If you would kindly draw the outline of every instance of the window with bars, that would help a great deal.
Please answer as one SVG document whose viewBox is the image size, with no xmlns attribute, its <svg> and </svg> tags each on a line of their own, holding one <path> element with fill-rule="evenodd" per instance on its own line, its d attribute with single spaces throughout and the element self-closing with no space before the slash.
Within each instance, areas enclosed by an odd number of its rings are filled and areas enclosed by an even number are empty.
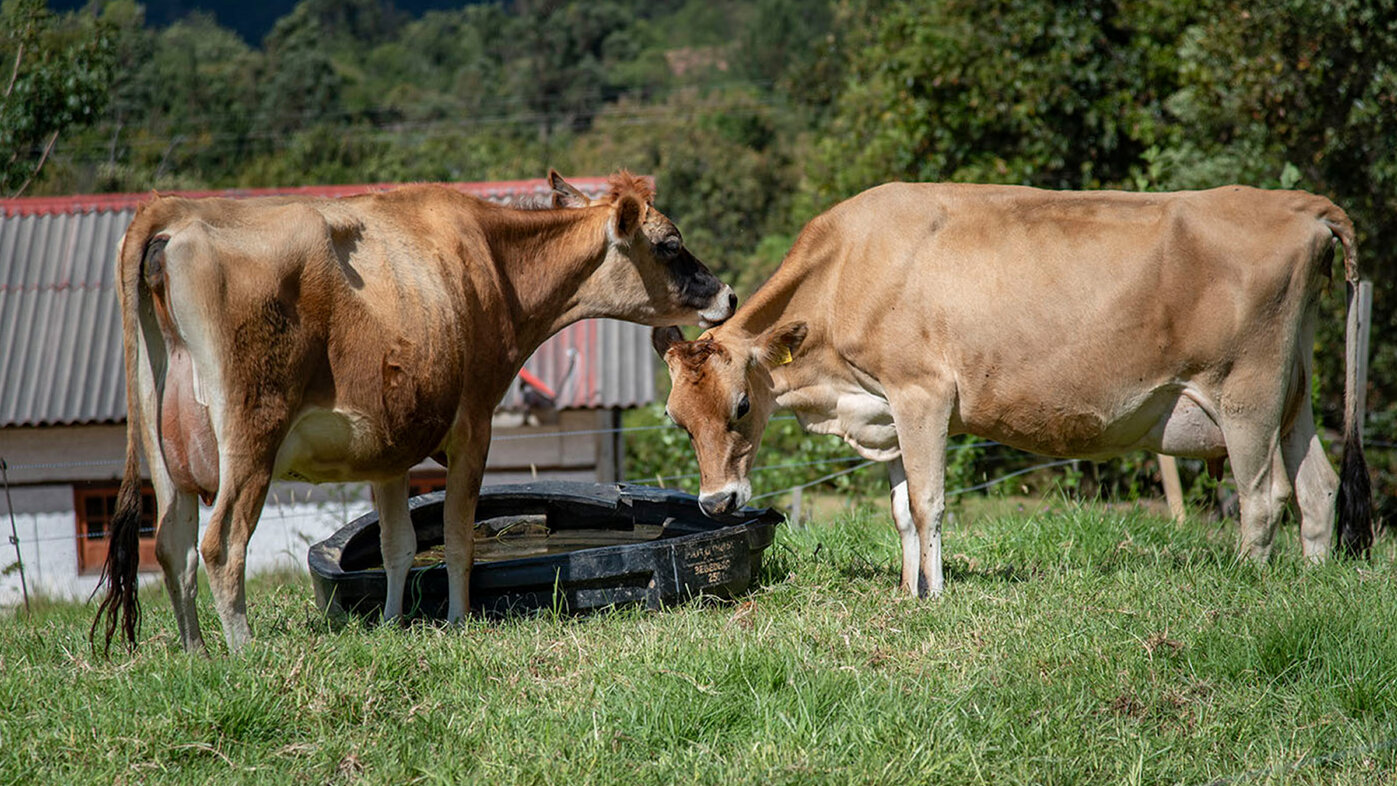
<svg viewBox="0 0 1397 786">
<path fill-rule="evenodd" d="M 75 485 L 74 492 L 78 546 L 78 567 L 81 574 L 100 573 L 107 556 L 110 539 L 110 527 L 116 508 L 119 485 L 108 483 L 88 483 Z M 143 571 L 158 571 L 160 567 L 155 557 L 155 501 L 153 489 L 149 484 L 143 484 L 142 493 L 143 502 L 139 539 L 139 569 Z"/>
</svg>

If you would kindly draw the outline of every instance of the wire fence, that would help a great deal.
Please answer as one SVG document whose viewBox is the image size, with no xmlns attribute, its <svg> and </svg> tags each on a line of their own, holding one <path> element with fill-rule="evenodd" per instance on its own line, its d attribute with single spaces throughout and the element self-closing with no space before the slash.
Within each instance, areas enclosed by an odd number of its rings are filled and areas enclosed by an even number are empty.
<svg viewBox="0 0 1397 786">
<path fill-rule="evenodd" d="M 835 479 L 866 469 L 879 462 L 854 456 L 772 464 L 753 467 L 752 473 L 842 464 L 855 464 L 809 481 L 755 496 L 751 502 L 770 499 L 816 487 Z M 613 428 L 538 431 L 533 433 L 499 435 L 492 440 L 496 442 L 634 433 L 678 429 L 674 424 L 662 424 Z M 5 465 L 8 470 L 23 471 L 62 469 L 90 469 L 95 467 L 124 466 L 124 457 L 60 462 L 45 462 Z M 1075 460 L 1065 460 L 1034 465 L 976 485 L 945 492 L 950 496 L 986 489 L 1013 478 L 1039 470 L 1069 464 Z M 80 537 L 77 533 L 20 538 L 13 532 L 9 539 L 18 552 L 20 543 L 42 543 L 71 542 Z M 653 479 L 660 484 L 699 478 L 699 472 L 636 478 L 632 482 L 644 482 Z M 950 452 L 999 446 L 997 442 L 981 441 L 949 446 Z M 1007 460 L 1010 456 L 984 457 L 984 464 Z M 794 415 L 782 415 L 771 418 L 773 421 L 794 420 Z M 4 485 L 7 492 L 10 485 L 7 474 Z M 13 505 L 8 505 L 8 510 L 13 517 Z M 100 534 L 90 536 L 99 539 L 104 536 Z"/>
<path fill-rule="evenodd" d="M 450 101 L 450 94 L 436 93 L 431 104 L 406 107 L 399 104 L 351 108 L 263 109 L 250 113 L 212 107 L 201 113 L 193 132 L 175 129 L 170 118 L 155 119 L 162 127 L 146 134 L 124 134 L 125 128 L 113 114 L 125 108 L 114 103 L 93 133 L 59 141 L 54 152 L 78 164 L 108 163 L 135 151 L 172 153 L 187 143 L 197 149 L 222 154 L 248 143 L 283 150 L 301 136 L 284 131 L 288 124 L 312 132 L 320 128 L 333 133 L 337 139 L 371 142 L 389 138 L 429 139 L 501 128 L 534 128 L 541 124 L 556 125 L 564 116 L 549 108 L 561 94 L 551 90 L 538 96 L 497 97 L 485 102 Z M 788 99 L 770 94 L 771 80 L 731 79 L 713 85 L 708 98 L 698 98 L 678 87 L 605 93 L 598 88 L 570 98 L 586 103 L 585 113 L 595 124 L 629 126 L 679 122 L 702 113 L 750 114 L 763 113 L 787 115 L 794 111 Z M 641 106 L 637 99 L 661 102 L 653 106 Z M 42 152 L 40 145 L 26 151 L 35 157 Z M 231 129 L 229 119 L 246 121 Z"/>
<path fill-rule="evenodd" d="M 879 462 L 853 456 L 848 457 L 770 464 L 755 467 L 750 471 L 754 474 L 772 471 L 842 464 L 853 464 L 808 481 L 753 496 L 749 502 L 769 500 L 817 487 L 868 468 Z M 501 435 L 494 438 L 495 442 L 548 439 L 673 430 L 679 428 L 671 424 L 568 430 L 546 430 L 530 433 Z M 1013 479 L 1036 472 L 1080 463 L 1079 459 L 1064 459 L 1037 463 L 976 484 L 946 491 L 945 496 L 951 497 L 988 489 Z M 112 458 L 59 462 L 45 462 L 25 464 L 2 464 L 9 471 L 28 471 L 62 469 L 90 469 L 96 467 L 123 466 L 124 458 Z M 21 543 L 71 542 L 78 537 L 76 533 L 20 538 L 13 523 L 14 508 L 12 503 L 7 503 L 12 531 L 8 539 L 18 555 Z M 636 478 L 631 482 L 655 480 L 660 485 L 699 478 L 699 472 Z M 992 440 L 949 446 L 948 452 L 996 447 L 1001 444 Z M 979 464 L 992 464 L 1020 457 L 1025 454 L 1008 453 L 1001 455 L 980 457 Z M 1397 443 L 1381 440 L 1367 440 L 1367 446 L 1383 449 L 1397 448 Z M 4 479 L 5 490 L 8 494 L 11 483 L 7 472 Z M 771 420 L 793 420 L 794 416 L 782 415 Z M 22 559 L 17 562 L 22 572 Z"/>
</svg>

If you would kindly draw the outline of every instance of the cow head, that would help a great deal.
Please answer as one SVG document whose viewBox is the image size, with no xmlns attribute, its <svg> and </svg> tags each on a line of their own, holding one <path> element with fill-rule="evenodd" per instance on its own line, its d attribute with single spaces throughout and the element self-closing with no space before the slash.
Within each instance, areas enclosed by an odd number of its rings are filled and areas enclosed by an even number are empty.
<svg viewBox="0 0 1397 786">
<path fill-rule="evenodd" d="M 675 327 L 654 330 L 651 341 L 669 369 L 672 385 L 666 408 L 667 416 L 688 433 L 700 467 L 700 506 L 709 517 L 730 513 L 742 507 L 751 498 L 750 470 L 768 420 L 776 404 L 771 370 L 790 361 L 807 334 L 805 323 L 795 322 L 780 325 L 755 336 L 748 334 L 717 335 L 717 330 L 686 343 Z"/>
<path fill-rule="evenodd" d="M 606 231 L 608 248 L 602 265 L 583 287 L 590 290 L 578 293 L 591 302 L 606 303 L 613 310 L 609 315 L 653 326 L 696 324 L 706 327 L 721 323 L 733 313 L 737 299 L 731 288 L 720 281 L 686 248 L 678 228 L 653 206 L 653 191 L 645 180 L 623 171 L 611 176 L 606 195 L 594 201 L 564 181 L 556 171 L 549 171 L 553 207 L 584 207 L 605 206 L 612 211 Z"/>
</svg>

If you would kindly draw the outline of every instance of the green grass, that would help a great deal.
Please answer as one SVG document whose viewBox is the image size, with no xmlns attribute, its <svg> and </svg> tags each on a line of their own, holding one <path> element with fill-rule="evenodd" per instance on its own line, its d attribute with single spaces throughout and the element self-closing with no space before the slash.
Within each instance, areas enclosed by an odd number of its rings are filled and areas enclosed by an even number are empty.
<svg viewBox="0 0 1397 786">
<path fill-rule="evenodd" d="M 948 592 L 936 602 L 895 597 L 897 554 L 885 507 L 869 506 L 805 530 L 783 530 L 768 555 L 761 587 L 734 602 L 705 600 L 660 613 L 626 610 L 577 619 L 530 616 L 454 629 L 331 627 L 316 612 L 307 580 L 258 580 L 248 589 L 257 642 L 240 657 L 191 658 L 176 650 L 173 618 L 162 592 L 145 593 L 144 641 L 136 656 L 93 657 L 86 645 L 90 607 L 49 603 L 31 619 L 0 619 L 0 782 L 166 782 L 811 783 L 1201 783 L 1249 773 L 1246 784 L 1392 784 L 1397 766 L 1397 573 L 1392 539 L 1382 540 L 1372 563 L 1301 565 L 1293 525 L 1283 533 L 1276 561 L 1264 568 L 1233 564 L 1234 526 L 1198 522 L 1182 527 L 1135 510 L 1048 502 L 959 517 L 947 527 Z M 222 642 L 205 591 L 203 617 L 211 643 Z"/>
</svg>

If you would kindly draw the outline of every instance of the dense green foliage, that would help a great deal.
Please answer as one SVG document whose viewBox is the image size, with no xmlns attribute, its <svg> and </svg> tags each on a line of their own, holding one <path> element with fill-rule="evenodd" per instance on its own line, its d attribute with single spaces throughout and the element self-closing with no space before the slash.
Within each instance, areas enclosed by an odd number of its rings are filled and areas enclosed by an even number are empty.
<svg viewBox="0 0 1397 786">
<path fill-rule="evenodd" d="M 162 29 L 148 29 L 134 0 L 98 0 L 86 11 L 61 17 L 68 27 L 101 30 L 117 65 L 109 73 L 95 63 L 73 69 L 68 102 L 102 115 L 88 127 L 45 112 L 16 115 L 9 102 L 0 131 L 17 140 L 27 115 L 66 123 L 36 188 L 50 192 L 418 180 L 540 177 L 551 165 L 566 173 L 600 174 L 622 166 L 656 175 L 663 204 L 702 258 L 748 293 L 774 269 L 801 226 L 819 210 L 870 185 L 893 179 L 976 180 L 1068 188 L 1174 189 L 1242 182 L 1265 187 L 1298 187 L 1329 195 L 1349 211 L 1360 233 L 1360 268 L 1376 282 L 1369 434 L 1383 442 L 1397 429 L 1397 344 L 1388 340 L 1397 324 L 1397 23 L 1395 0 L 1283 0 L 1254 8 L 1222 0 L 1133 0 L 1126 2 L 843 0 L 519 0 L 432 11 L 416 19 L 373 0 L 302 0 L 256 47 L 197 13 Z M 1324 299 L 1318 391 L 1326 426 L 1340 422 L 1342 296 Z M 1387 515 L 1393 513 L 1393 453 L 1372 456 Z M 19 165 L 34 165 L 47 125 L 11 147 Z M 91 84 L 109 74 L 106 96 L 90 96 Z M 10 0 L 8 14 L 34 5 Z"/>
<path fill-rule="evenodd" d="M 43 172 L 42 167 L 61 133 L 96 121 L 106 102 L 113 58 L 113 37 L 107 24 L 81 16 L 60 17 L 46 10 L 43 0 L 6 0 L 0 8 L 0 83 L 0 184 L 0 195 L 19 195 Z"/>
<path fill-rule="evenodd" d="M 1248 773 L 1256 784 L 1387 784 L 1397 763 L 1397 635 L 1390 618 L 1397 596 L 1392 540 L 1382 542 L 1372 566 L 1303 566 L 1293 529 L 1282 534 L 1278 561 L 1263 569 L 1232 563 L 1231 533 L 1200 522 L 1183 527 L 1133 511 L 1007 499 L 956 518 L 947 527 L 948 592 L 940 601 L 895 598 L 896 546 L 882 509 L 855 511 L 797 532 L 782 528 L 764 563 L 760 588 L 732 602 L 695 602 L 659 613 L 626 610 L 579 619 L 530 616 L 451 629 L 334 627 L 317 615 L 304 577 L 285 584 L 254 582 L 247 597 L 258 638 L 246 652 L 209 661 L 179 653 L 169 604 L 157 586 L 147 591 L 144 639 L 136 657 L 94 658 L 86 645 L 90 606 L 51 603 L 32 618 L 0 619 L 0 783 L 409 783 L 891 783 L 1200 784 Z M 200 612 L 214 619 L 206 591 Z"/>
</svg>

